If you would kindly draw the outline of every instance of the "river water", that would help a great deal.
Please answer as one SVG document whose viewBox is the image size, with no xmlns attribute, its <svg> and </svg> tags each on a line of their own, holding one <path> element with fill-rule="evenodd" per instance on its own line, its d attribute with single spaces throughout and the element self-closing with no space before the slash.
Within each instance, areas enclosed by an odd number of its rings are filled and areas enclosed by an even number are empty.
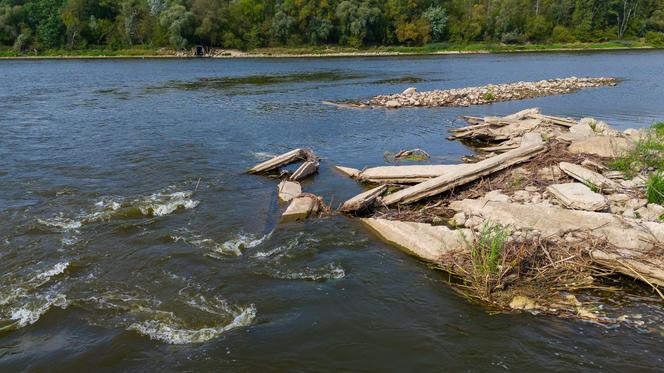
<svg viewBox="0 0 664 373">
<path fill-rule="evenodd" d="M 91 368 L 134 370 L 182 369 L 187 370 L 405 371 L 590 370 L 664 370 L 664 306 L 639 290 L 623 297 L 639 301 L 624 322 L 606 325 L 525 314 L 493 314 L 459 296 L 445 284 L 448 276 L 377 240 L 356 222 L 339 215 L 300 223 L 277 224 L 282 207 L 276 200 L 276 180 L 242 173 L 252 165 L 293 147 L 310 146 L 322 159 L 320 173 L 302 185 L 335 206 L 363 189 L 332 169 L 333 164 L 359 168 L 386 164 L 384 152 L 421 147 L 433 155 L 432 162 L 455 163 L 473 151 L 446 139 L 448 127 L 460 126 L 459 115 L 500 115 L 535 106 L 552 115 L 594 116 L 620 129 L 645 126 L 664 118 L 664 51 L 441 56 L 396 58 L 125 60 L 0 61 L 0 370 L 65 370 Z M 362 99 L 415 86 L 423 90 L 572 76 L 614 76 L 623 80 L 617 87 L 589 89 L 575 94 L 465 108 L 407 109 L 394 111 L 338 109 L 320 101 Z"/>
</svg>

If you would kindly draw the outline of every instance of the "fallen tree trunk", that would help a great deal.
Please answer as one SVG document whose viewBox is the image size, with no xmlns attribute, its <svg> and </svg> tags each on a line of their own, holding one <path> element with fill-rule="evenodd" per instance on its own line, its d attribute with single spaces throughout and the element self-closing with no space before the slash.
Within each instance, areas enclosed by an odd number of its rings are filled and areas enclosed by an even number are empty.
<svg viewBox="0 0 664 373">
<path fill-rule="evenodd" d="M 363 210 L 367 208 L 376 201 L 377 198 L 384 193 L 387 188 L 387 185 L 382 185 L 362 193 L 346 201 L 339 209 L 339 211 L 349 213 Z"/>
<path fill-rule="evenodd" d="M 521 147 L 470 165 L 465 165 L 454 172 L 441 176 L 394 193 L 383 198 L 383 203 L 389 206 L 397 203 L 406 204 L 415 202 L 428 197 L 436 195 L 476 180 L 482 177 L 504 169 L 516 164 L 524 162 L 543 152 L 546 148 L 540 138 L 538 142 L 526 138 Z"/>
</svg>

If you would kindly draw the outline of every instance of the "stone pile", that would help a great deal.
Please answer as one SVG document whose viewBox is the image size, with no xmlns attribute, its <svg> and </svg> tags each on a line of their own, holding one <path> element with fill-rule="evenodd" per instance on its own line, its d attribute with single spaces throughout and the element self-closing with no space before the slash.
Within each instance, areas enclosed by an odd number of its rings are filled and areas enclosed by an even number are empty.
<svg viewBox="0 0 664 373">
<path fill-rule="evenodd" d="M 543 80 L 535 82 L 518 82 L 514 83 L 442 90 L 425 91 L 419 92 L 413 87 L 407 89 L 401 93 L 397 94 L 376 96 L 366 103 L 359 104 L 359 106 L 365 105 L 377 107 L 384 107 L 393 109 L 407 107 L 453 107 L 488 104 L 495 102 L 518 100 L 551 95 L 569 94 L 585 88 L 609 86 L 614 86 L 619 82 L 614 78 L 589 78 L 570 77 L 568 78 Z"/>
</svg>

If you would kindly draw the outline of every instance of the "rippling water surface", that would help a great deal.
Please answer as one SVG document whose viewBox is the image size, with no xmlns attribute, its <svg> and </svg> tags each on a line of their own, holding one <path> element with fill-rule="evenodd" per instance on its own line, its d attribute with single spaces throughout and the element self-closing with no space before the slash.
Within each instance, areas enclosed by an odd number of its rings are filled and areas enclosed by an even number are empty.
<svg viewBox="0 0 664 373">
<path fill-rule="evenodd" d="M 419 147 L 427 150 L 436 162 L 457 162 L 472 151 L 445 139 L 460 115 L 500 115 L 539 105 L 548 114 L 597 117 L 620 129 L 645 126 L 664 117 L 664 55 L 663 51 L 578 54 L 516 54 L 403 58 L 207 60 L 0 61 L 0 370 L 32 369 L 63 370 L 97 367 L 109 369 L 270 370 L 519 370 L 541 368 L 549 370 L 664 370 L 663 304 L 648 296 L 628 293 L 597 306 L 623 321 L 611 326 L 521 314 L 492 315 L 461 298 L 445 285 L 446 275 L 376 240 L 354 221 L 337 216 L 301 223 L 277 224 L 282 207 L 276 200 L 276 181 L 242 173 L 247 167 L 293 147 L 311 146 L 323 159 L 320 173 L 304 183 L 303 190 L 319 194 L 334 205 L 362 190 L 357 184 L 332 170 L 335 164 L 359 168 L 385 163 L 384 152 Z M 575 94 L 477 107 L 445 109 L 348 110 L 322 105 L 322 100 L 347 100 L 400 91 L 413 84 L 421 90 L 572 76 L 612 76 L 624 79 L 618 87 L 585 90 Z"/>
</svg>

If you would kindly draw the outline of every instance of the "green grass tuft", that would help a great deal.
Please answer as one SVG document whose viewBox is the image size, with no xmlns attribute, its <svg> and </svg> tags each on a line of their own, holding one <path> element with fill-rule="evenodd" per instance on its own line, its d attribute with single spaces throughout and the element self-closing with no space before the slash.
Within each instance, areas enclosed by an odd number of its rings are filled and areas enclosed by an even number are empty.
<svg viewBox="0 0 664 373">
<path fill-rule="evenodd" d="M 647 182 L 646 196 L 649 203 L 654 203 L 662 205 L 664 204 L 664 176 L 661 172 L 657 172 L 650 175 Z"/>
<path fill-rule="evenodd" d="M 471 254 L 472 267 L 475 272 L 475 276 L 480 278 L 493 276 L 497 274 L 499 263 L 500 265 L 501 256 L 509 235 L 506 229 L 500 225 L 487 221 L 482 226 L 478 236 L 472 241 L 465 240 L 468 246 Z"/>
<path fill-rule="evenodd" d="M 660 122 L 650 127 L 641 139 L 637 142 L 632 150 L 622 155 L 609 163 L 610 167 L 615 170 L 620 171 L 628 177 L 633 177 L 649 168 L 654 168 L 658 170 L 664 169 L 664 122 Z"/>
<path fill-rule="evenodd" d="M 657 137 L 664 138 L 664 122 L 660 122 L 653 125 L 652 128 L 654 130 Z"/>
</svg>

